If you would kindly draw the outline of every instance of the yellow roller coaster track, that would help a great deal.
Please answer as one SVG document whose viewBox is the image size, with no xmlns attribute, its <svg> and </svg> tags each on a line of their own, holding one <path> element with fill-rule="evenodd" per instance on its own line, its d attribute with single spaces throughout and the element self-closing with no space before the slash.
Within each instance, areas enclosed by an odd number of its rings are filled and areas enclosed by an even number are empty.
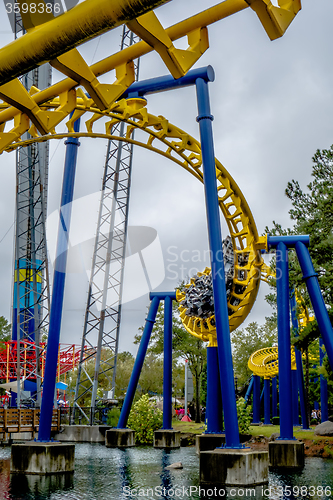
<svg viewBox="0 0 333 500">
<path fill-rule="evenodd" d="M 257 351 L 252 354 L 249 359 L 248 364 L 249 369 L 256 375 L 266 378 L 271 378 L 278 375 L 278 347 L 267 347 L 269 348 L 264 348 Z M 297 313 L 300 329 L 303 329 L 307 324 L 315 319 L 314 316 L 310 316 L 310 315 L 303 298 L 296 290 L 295 294 L 297 306 Z M 261 280 L 269 283 L 269 278 L 275 278 L 275 274 L 270 267 L 263 263 L 261 270 L 262 271 Z M 291 348 L 291 364 L 292 370 L 296 370 L 296 363 L 294 347 Z M 316 358 L 312 361 L 318 361 Z"/>
<path fill-rule="evenodd" d="M 33 0 L 16 0 L 27 33 L 0 50 L 0 96 L 4 102 L 0 104 L 0 153 L 36 142 L 71 136 L 112 138 L 112 126 L 119 121 L 127 122 L 127 134 L 124 140 L 164 155 L 184 168 L 199 180 L 203 181 L 200 143 L 164 118 L 149 115 L 142 101 L 117 101 L 134 80 L 134 69 L 133 60 L 154 50 L 158 53 L 173 76 L 177 78 L 187 72 L 209 47 L 207 26 L 249 7 L 255 11 L 271 40 L 281 37 L 301 8 L 301 0 L 278 0 L 278 7 L 269 0 L 225 0 L 164 30 L 152 9 L 168 0 L 86 0 L 69 11 L 55 18 L 42 2 L 38 4 L 38 12 Z M 238 186 L 220 162 L 216 159 L 216 173 L 220 207 L 227 223 L 232 240 L 235 258 L 235 277 L 228 304 L 231 330 L 237 328 L 249 313 L 256 297 L 259 285 L 261 260 L 260 251 L 265 245 L 258 235 L 253 216 Z M 143 40 L 90 66 L 84 60 L 76 48 L 79 44 L 124 23 Z M 47 61 L 67 77 L 43 91 L 33 87 L 28 92 L 16 77 Z M 214 316 L 205 320 L 198 318 L 186 318 L 182 311 L 182 319 L 187 330 L 205 340 L 212 340 L 215 335 L 215 323 Z M 92 114 L 86 122 L 86 131 L 75 135 L 73 127 L 74 120 L 87 113 Z M 74 110 L 73 118 L 68 123 L 68 134 L 56 133 L 56 127 Z M 114 69 L 116 74 L 116 80 L 112 85 L 99 82 L 98 77 Z M 174 41 L 185 36 L 189 39 L 187 51 L 178 49 L 173 45 Z M 94 131 L 94 124 L 102 118 L 106 119 L 105 133 Z M 145 140 L 134 139 L 132 133 L 136 128 L 146 133 Z M 21 140 L 22 135 L 27 132 L 33 137 L 25 142 Z M 88 98 L 79 86 L 83 87 L 92 98 Z M 11 128 L 6 130 L 7 123 Z"/>
<path fill-rule="evenodd" d="M 248 366 L 251 371 L 256 375 L 266 378 L 272 378 L 278 375 L 278 371 L 279 367 L 278 362 L 278 347 L 270 347 L 261 349 L 252 354 L 248 362 Z M 291 364 L 292 370 L 296 370 L 296 365 L 295 352 L 293 347 L 291 353 Z"/>
<path fill-rule="evenodd" d="M 75 111 L 72 117 L 67 123 L 68 133 L 58 133 L 52 132 L 46 136 L 39 135 L 33 126 L 29 131 L 35 135 L 27 140 L 20 140 L 21 131 L 17 131 L 17 140 L 7 147 L 6 152 L 35 142 L 41 142 L 51 139 L 62 139 L 66 137 L 95 137 L 117 140 L 124 140 L 164 156 L 181 166 L 199 180 L 203 182 L 201 147 L 198 141 L 179 128 L 169 123 L 166 118 L 149 114 L 145 106 L 146 101 L 142 99 L 124 99 L 113 105 L 110 111 L 102 111 L 95 107 L 93 101 L 85 96 L 82 92 L 78 91 L 79 95 Z M 249 313 L 256 297 L 260 281 L 260 267 L 263 262 L 258 248 L 261 243 L 251 211 L 240 189 L 234 180 L 220 162 L 216 158 L 216 176 L 218 188 L 219 205 L 228 226 L 233 245 L 235 257 L 235 273 L 234 284 L 229 299 L 230 326 L 232 330 L 238 327 Z M 215 333 L 213 316 L 205 321 L 193 317 L 185 323 L 187 330 L 196 335 L 200 334 L 204 340 L 208 341 L 210 336 Z M 127 126 L 125 137 L 112 136 L 112 127 L 119 121 L 125 122 Z M 85 124 L 86 130 L 79 133 L 74 133 L 73 124 L 78 117 L 85 115 Z M 43 104 L 43 110 L 59 108 L 59 98 Z M 95 131 L 98 120 L 105 121 L 105 133 Z M 246 260 L 246 264 L 242 266 L 238 264 L 240 256 L 242 261 Z M 144 133 L 137 133 L 133 139 L 133 130 L 139 130 Z M 235 293 L 237 284 L 242 293 Z M 236 306 L 232 304 L 235 300 L 240 303 Z M 242 273 L 242 281 L 237 277 Z"/>
</svg>

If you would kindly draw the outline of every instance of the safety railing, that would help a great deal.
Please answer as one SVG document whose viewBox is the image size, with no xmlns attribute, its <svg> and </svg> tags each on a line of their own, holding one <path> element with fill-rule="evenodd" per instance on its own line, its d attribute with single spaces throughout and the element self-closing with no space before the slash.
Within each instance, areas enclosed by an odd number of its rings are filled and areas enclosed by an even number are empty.
<svg viewBox="0 0 333 500">
<path fill-rule="evenodd" d="M 103 425 L 107 424 L 107 414 L 110 409 L 109 407 L 102 408 L 96 407 L 95 408 L 89 407 L 84 407 L 80 408 L 76 407 L 61 407 L 60 410 L 60 425 Z"/>
<path fill-rule="evenodd" d="M 8 409 L 0 408 L 0 434 L 7 434 L 25 432 L 38 432 L 39 428 L 40 409 L 29 409 L 7 408 Z M 59 431 L 60 427 L 60 409 L 54 409 L 53 411 L 51 431 Z"/>
</svg>

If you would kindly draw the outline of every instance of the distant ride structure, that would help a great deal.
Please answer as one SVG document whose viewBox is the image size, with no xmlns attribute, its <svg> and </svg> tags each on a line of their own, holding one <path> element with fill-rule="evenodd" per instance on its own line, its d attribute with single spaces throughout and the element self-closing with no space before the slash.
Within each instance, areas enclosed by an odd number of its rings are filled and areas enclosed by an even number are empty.
<svg viewBox="0 0 333 500">
<path fill-rule="evenodd" d="M 50 304 L 48 263 L 45 222 L 47 210 L 48 172 L 49 143 L 41 144 L 32 143 L 26 148 L 19 147 L 16 152 L 16 203 L 15 226 L 14 255 L 14 278 L 12 312 L 12 341 L 23 340 L 21 353 L 21 342 L 16 343 L 16 363 L 16 374 L 10 368 L 10 373 L 13 380 L 19 380 L 21 375 L 27 372 L 25 342 L 31 343 L 30 348 L 34 345 L 35 352 L 34 371 L 29 378 L 25 377 L 24 390 L 33 394 L 39 407 L 41 400 L 42 362 L 43 350 L 45 346 L 41 347 L 42 335 L 47 331 L 48 325 Z M 20 80 L 27 91 L 34 87 L 43 89 L 51 85 L 51 67 L 48 63 L 38 67 L 21 76 Z M 20 13 L 17 11 L 12 14 L 15 40 L 24 35 L 26 31 L 24 27 Z M 17 383 L 17 397 L 15 403 L 20 406 L 21 383 Z M 30 134 L 26 132 L 22 137 L 29 138 Z M 33 367 L 30 363 L 29 370 Z"/>
<path fill-rule="evenodd" d="M 147 112 L 142 97 L 147 91 L 131 85 L 134 80 L 133 59 L 153 50 L 157 51 L 175 79 L 183 78 L 208 47 L 207 26 L 211 23 L 251 6 L 255 10 L 272 40 L 282 35 L 301 7 L 300 1 L 279 2 L 279 6 L 274 6 L 267 0 L 248 2 L 241 0 L 227 0 L 165 30 L 151 9 L 165 2 L 161 0 L 142 0 L 139 4 L 133 0 L 119 1 L 111 7 L 107 0 L 99 0 L 100 9 L 96 9 L 96 1 L 87 0 L 55 20 L 53 15 L 31 15 L 22 13 L 22 20 L 29 32 L 8 47 L 3 48 L 0 66 L 0 95 L 4 101 L 0 115 L 0 121 L 3 125 L 0 137 L 0 151 L 44 142 L 50 139 L 68 137 L 74 142 L 79 137 L 102 137 L 112 139 L 112 127 L 118 122 L 126 122 L 126 136 L 117 140 L 140 145 L 168 157 L 185 168 L 204 183 L 207 197 L 213 200 L 206 204 L 213 269 L 213 287 L 215 299 L 215 319 L 209 318 L 209 322 L 192 321 L 191 328 L 199 328 L 202 335 L 216 336 L 220 366 L 225 372 L 227 382 L 225 396 L 232 417 L 226 425 L 229 444 L 238 447 L 239 439 L 233 429 L 235 422 L 235 411 L 229 331 L 228 308 L 233 328 L 237 327 L 248 314 L 254 302 L 258 287 L 262 251 L 266 246 L 265 240 L 257 235 L 252 215 L 236 184 L 219 162 L 214 160 L 211 129 L 212 117 L 210 113 L 207 82 L 200 74 L 191 77 L 197 88 L 199 113 L 198 118 L 202 143 L 210 142 L 209 152 L 200 148 L 200 143 L 178 128 L 170 125 L 164 117 L 154 117 Z M 142 41 L 89 67 L 75 48 L 79 44 L 124 22 Z M 238 273 L 233 283 L 229 303 L 225 303 L 224 276 L 216 279 L 214 266 L 219 266 L 214 253 L 221 251 L 218 206 L 222 211 L 229 227 L 235 254 L 241 257 L 234 262 Z M 32 69 L 46 60 L 66 75 L 67 79 L 41 91 L 36 87 L 29 93 L 15 78 L 24 71 Z M 116 82 L 112 85 L 99 83 L 98 77 L 112 69 L 116 69 Z M 74 125 L 86 112 L 90 113 L 85 132 L 79 132 Z M 173 41 L 186 35 L 188 39 L 188 50 L 175 49 Z M 106 117 L 105 134 L 93 132 L 94 122 Z M 68 133 L 57 133 L 56 128 L 70 113 L 71 117 L 67 123 Z M 135 128 L 146 133 L 146 140 L 142 141 L 132 138 Z M 5 124 L 14 118 L 14 127 L 4 132 Z M 177 86 L 178 80 L 170 78 L 165 87 Z M 50 394 L 54 385 L 53 374 L 47 382 Z M 158 141 L 167 145 L 167 150 L 155 148 Z M 41 440 L 47 440 L 47 422 L 43 422 L 45 432 Z M 49 337 L 54 349 L 58 341 Z M 21 136 L 29 131 L 32 139 Z M 221 364 L 221 358 L 226 361 L 225 369 Z M 50 405 L 53 401 L 48 401 L 43 405 Z M 77 89 L 81 84 L 85 90 Z M 55 373 L 54 366 L 50 373 Z"/>
<path fill-rule="evenodd" d="M 4 348 L 0 350 L 0 381 L 7 383 L 16 378 L 17 372 L 17 341 L 8 341 L 3 344 Z M 22 380 L 32 381 L 36 382 L 37 378 L 36 367 L 37 358 L 36 353 L 37 348 L 34 342 L 21 340 L 20 354 L 22 362 L 21 361 Z M 58 357 L 57 380 L 60 381 L 60 376 L 65 374 L 75 369 L 78 365 L 80 353 L 80 346 L 73 344 L 60 344 L 59 348 Z M 39 348 L 41 352 L 39 359 L 41 366 L 41 377 L 44 377 L 46 353 L 46 343 L 41 341 Z"/>
</svg>

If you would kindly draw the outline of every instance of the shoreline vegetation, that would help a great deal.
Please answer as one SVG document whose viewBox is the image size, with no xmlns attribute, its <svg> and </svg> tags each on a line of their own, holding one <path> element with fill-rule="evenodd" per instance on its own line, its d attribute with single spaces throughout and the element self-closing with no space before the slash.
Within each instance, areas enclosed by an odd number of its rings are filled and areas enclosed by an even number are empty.
<svg viewBox="0 0 333 500">
<path fill-rule="evenodd" d="M 294 437 L 300 441 L 304 442 L 305 457 L 314 457 L 329 458 L 333 459 L 333 436 L 318 436 L 314 435 L 315 426 L 310 426 L 310 430 L 304 430 L 300 427 L 294 427 Z M 277 425 L 271 425 L 267 426 L 263 425 L 257 426 L 250 426 L 249 433 L 252 437 L 245 444 L 254 449 L 268 450 L 268 443 L 272 434 L 280 433 L 280 427 Z M 188 441 L 186 442 L 195 444 L 195 436 L 204 432 L 203 424 L 201 423 L 173 421 L 173 428 L 181 432 L 182 436 Z"/>
</svg>

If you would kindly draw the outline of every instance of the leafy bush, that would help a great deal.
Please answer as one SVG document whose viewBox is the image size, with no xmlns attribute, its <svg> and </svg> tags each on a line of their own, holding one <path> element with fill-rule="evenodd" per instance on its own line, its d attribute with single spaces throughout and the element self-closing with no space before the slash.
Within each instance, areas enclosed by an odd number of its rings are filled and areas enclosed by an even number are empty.
<svg viewBox="0 0 333 500">
<path fill-rule="evenodd" d="M 245 434 L 249 432 L 249 428 L 251 423 L 251 407 L 249 406 L 245 406 L 245 399 L 243 398 L 239 398 L 236 403 L 237 407 L 237 411 L 238 421 L 239 431 L 241 434 Z"/>
<path fill-rule="evenodd" d="M 153 444 L 154 431 L 161 428 L 163 421 L 162 412 L 155 404 L 149 401 L 149 395 L 143 395 L 131 409 L 128 421 L 128 427 L 135 431 L 135 436 L 137 444 Z"/>
<path fill-rule="evenodd" d="M 280 421 L 280 420 L 279 416 L 274 416 L 273 418 L 272 416 L 272 421 L 273 425 L 279 425 Z"/>
<path fill-rule="evenodd" d="M 112 426 L 110 427 L 115 427 L 117 426 L 120 415 L 120 409 L 115 407 L 113 407 L 108 411 L 107 418 L 107 425 Z"/>
</svg>

